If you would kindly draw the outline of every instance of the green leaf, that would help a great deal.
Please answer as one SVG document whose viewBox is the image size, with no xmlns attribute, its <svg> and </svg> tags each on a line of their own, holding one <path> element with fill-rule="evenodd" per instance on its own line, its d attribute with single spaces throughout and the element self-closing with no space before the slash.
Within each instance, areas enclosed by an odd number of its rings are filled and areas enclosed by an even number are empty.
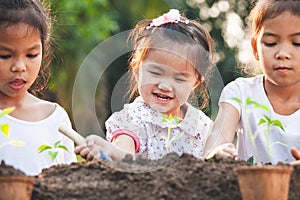
<svg viewBox="0 0 300 200">
<path fill-rule="evenodd" d="M 233 97 L 235 98 L 231 98 L 241 104 L 242 103 L 241 99 L 237 98 Z"/>
<path fill-rule="evenodd" d="M 56 142 L 55 142 L 53 146 L 55 147 L 53 148 L 57 148 L 61 142 L 60 140 Z"/>
<path fill-rule="evenodd" d="M 38 152 L 40 153 L 46 150 L 52 149 L 52 147 L 48 145 L 44 145 L 46 144 L 42 145 L 38 148 Z"/>
<path fill-rule="evenodd" d="M 247 164 L 248 163 L 252 165 L 254 164 L 254 156 L 252 156 L 247 160 Z"/>
<path fill-rule="evenodd" d="M 175 117 L 173 120 L 174 124 L 176 125 L 180 124 L 179 123 L 182 119 L 183 118 Z"/>
<path fill-rule="evenodd" d="M 48 153 L 50 157 L 51 161 L 54 161 L 58 154 L 58 152 L 56 151 L 49 151 Z"/>
<path fill-rule="evenodd" d="M 272 123 L 272 125 L 279 127 L 281 130 L 285 131 L 285 130 L 282 124 L 279 120 L 273 120 Z"/>
<path fill-rule="evenodd" d="M 57 148 L 64 149 L 62 150 L 68 151 L 68 148 L 67 147 L 63 145 L 59 145 Z"/>
<path fill-rule="evenodd" d="M 167 120 L 168 119 L 168 115 L 167 115 L 160 113 L 162 117 L 163 118 Z"/>
<path fill-rule="evenodd" d="M 15 108 L 16 107 L 11 107 L 3 109 L 1 113 L 0 114 L 0 118 L 1 118 L 6 115 L 12 112 Z"/>
<path fill-rule="evenodd" d="M 264 118 L 267 120 L 268 124 L 271 124 L 272 122 L 271 118 L 265 115 L 264 114 Z"/>
<path fill-rule="evenodd" d="M 257 124 L 260 125 L 266 123 L 266 120 L 264 119 L 260 119 L 259 123 Z"/>
<path fill-rule="evenodd" d="M 261 108 L 267 111 L 270 111 L 270 109 L 266 106 L 262 104 L 260 104 L 260 108 Z"/>
<path fill-rule="evenodd" d="M 5 123 L 7 124 L 4 124 L 0 125 L 0 128 L 3 133 L 6 137 L 9 137 L 9 124 Z"/>
</svg>

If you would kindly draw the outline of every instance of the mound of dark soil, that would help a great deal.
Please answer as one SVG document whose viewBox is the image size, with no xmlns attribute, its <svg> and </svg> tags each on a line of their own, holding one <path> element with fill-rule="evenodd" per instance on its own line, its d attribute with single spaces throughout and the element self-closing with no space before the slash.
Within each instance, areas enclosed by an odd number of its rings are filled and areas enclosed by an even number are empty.
<svg viewBox="0 0 300 200">
<path fill-rule="evenodd" d="M 170 154 L 160 161 L 152 161 L 141 159 L 134 161 L 130 158 L 123 159 L 123 162 L 117 163 L 84 162 L 65 165 L 55 166 L 45 170 L 37 177 L 33 192 L 32 199 L 56 199 L 73 200 L 78 199 L 91 200 L 108 199 L 112 200 L 121 199 L 141 199 L 145 200 L 168 199 L 227 200 L 236 200 L 241 199 L 238 185 L 237 178 L 232 169 L 237 166 L 248 165 L 243 161 L 238 161 L 231 159 L 213 159 L 206 161 L 199 160 L 189 155 L 184 155 L 174 161 L 177 155 Z M 293 200 L 300 199 L 299 183 L 300 166 L 294 168 L 291 179 L 289 199 Z"/>
<path fill-rule="evenodd" d="M 145 200 L 168 199 L 227 200 L 237 200 L 241 199 L 237 178 L 232 169 L 237 166 L 244 166 L 248 164 L 243 161 L 238 161 L 231 159 L 213 159 L 206 161 L 199 160 L 189 155 L 184 155 L 180 157 L 174 154 L 168 154 L 165 158 L 157 161 L 150 161 L 146 159 L 140 158 L 135 161 L 130 157 L 125 158 L 122 162 L 117 163 L 103 162 L 87 162 L 73 163 L 69 165 L 59 165 L 46 169 L 35 178 L 35 183 L 32 195 L 32 200 L 96 200 L 106 199 L 113 200 L 122 199 Z M 295 166 L 291 178 L 289 194 L 289 200 L 296 200 L 300 199 L 300 166 Z M 0 166 L 0 175 L 24 175 L 22 172 L 6 165 L 2 162 Z"/>
</svg>

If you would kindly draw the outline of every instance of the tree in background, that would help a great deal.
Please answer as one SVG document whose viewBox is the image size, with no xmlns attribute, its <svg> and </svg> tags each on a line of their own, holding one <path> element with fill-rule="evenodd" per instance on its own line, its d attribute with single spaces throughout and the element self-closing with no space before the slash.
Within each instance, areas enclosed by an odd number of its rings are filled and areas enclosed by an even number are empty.
<svg viewBox="0 0 300 200">
<path fill-rule="evenodd" d="M 145 0 L 87 0 L 83 1 L 63 0 L 48 0 L 51 4 L 51 8 L 56 18 L 53 31 L 55 36 L 56 48 L 55 54 L 56 58 L 52 64 L 53 76 L 50 83 L 50 88 L 59 98 L 60 103 L 64 106 L 72 118 L 72 92 L 75 76 L 83 60 L 90 51 L 96 46 L 103 41 L 118 33 L 129 30 L 134 26 L 137 21 L 146 18 L 150 19 L 156 17 L 172 8 L 176 8 L 185 13 L 187 17 L 199 20 L 208 28 L 217 45 L 218 61 L 217 66 L 221 74 L 224 85 L 238 77 L 243 75 L 237 67 L 240 63 L 241 57 L 239 53 L 243 46 L 246 36 L 243 30 L 245 30 L 245 19 L 250 8 L 250 2 L 246 0 Z M 127 71 L 127 66 L 128 55 L 124 55 L 119 58 L 106 70 L 105 75 L 101 79 L 97 88 L 96 101 L 95 105 L 101 126 L 103 127 L 105 119 L 113 112 L 110 107 L 111 97 L 111 92 L 119 78 Z M 215 96 L 218 97 L 220 91 L 216 91 Z M 84 134 L 90 134 L 85 131 L 80 130 Z M 87 123 L 87 127 L 92 126 Z M 84 113 L 82 118 L 85 119 Z"/>
</svg>

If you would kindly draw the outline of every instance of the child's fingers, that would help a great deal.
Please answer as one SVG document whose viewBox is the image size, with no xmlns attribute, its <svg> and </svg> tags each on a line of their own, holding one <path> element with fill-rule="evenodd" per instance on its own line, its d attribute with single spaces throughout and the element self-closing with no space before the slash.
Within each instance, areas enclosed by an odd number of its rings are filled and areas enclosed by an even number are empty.
<svg viewBox="0 0 300 200">
<path fill-rule="evenodd" d="M 294 147 L 291 148 L 291 153 L 296 160 L 300 160 L 300 151 Z"/>
<path fill-rule="evenodd" d="M 237 157 L 237 153 L 235 148 L 233 144 L 232 144 L 228 146 L 223 149 L 224 152 L 226 152 L 224 153 L 228 155 L 228 157 L 233 157 L 233 158 Z"/>
<path fill-rule="evenodd" d="M 87 160 L 100 160 L 100 154 L 98 153 L 102 150 L 98 147 L 90 149 L 90 151 L 88 155 L 87 156 Z"/>
<path fill-rule="evenodd" d="M 74 150 L 74 151 L 76 154 L 80 154 L 81 151 L 85 148 L 87 148 L 83 145 L 79 145 L 81 146 L 76 146 Z"/>
</svg>

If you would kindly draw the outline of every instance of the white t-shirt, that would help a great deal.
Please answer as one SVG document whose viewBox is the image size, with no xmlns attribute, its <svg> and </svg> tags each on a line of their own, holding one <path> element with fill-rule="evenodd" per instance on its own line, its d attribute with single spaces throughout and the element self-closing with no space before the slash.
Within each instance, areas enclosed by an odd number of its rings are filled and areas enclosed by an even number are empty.
<svg viewBox="0 0 300 200">
<path fill-rule="evenodd" d="M 240 120 L 237 129 L 238 139 L 237 144 L 238 158 L 241 159 L 246 160 L 255 155 L 250 141 L 249 132 L 246 127 L 246 123 L 249 123 L 253 132 L 257 131 L 258 134 L 255 141 L 256 146 L 259 153 L 259 160 L 264 163 L 270 162 L 276 165 L 279 161 L 284 162 L 290 162 L 295 160 L 290 153 L 290 148 L 294 146 L 300 150 L 300 109 L 290 115 L 280 115 L 275 113 L 269 100 L 265 92 L 263 84 L 263 75 L 250 78 L 238 78 L 224 87 L 219 102 L 225 102 L 234 106 L 240 112 Z M 269 144 L 270 150 L 271 161 L 268 157 L 266 138 L 264 134 L 264 126 L 258 124 L 263 115 L 267 115 L 273 120 L 280 120 L 284 127 L 285 131 L 284 133 L 280 128 L 276 127 L 272 128 L 269 136 L 270 146 Z M 260 104 L 263 104 L 269 108 L 270 112 L 260 108 L 251 108 L 249 116 L 249 120 L 247 120 L 247 116 L 244 108 L 242 107 L 245 106 L 245 101 L 248 96 L 254 101 Z M 242 100 L 242 105 L 233 99 L 234 97 Z M 278 142 L 284 143 L 284 145 L 276 143 Z M 255 158 L 255 162 L 258 162 L 258 158 Z"/>
<path fill-rule="evenodd" d="M 107 132 L 106 136 L 109 141 L 111 139 L 113 130 L 125 129 L 130 131 L 138 137 L 140 141 L 140 149 L 139 154 L 147 155 L 148 158 L 153 160 L 161 158 L 167 153 L 165 147 L 165 139 L 162 137 L 167 137 L 168 131 L 168 127 L 171 127 L 171 138 L 178 134 L 183 134 L 178 140 L 171 142 L 169 152 L 175 152 L 180 155 L 184 153 L 194 155 L 195 157 L 203 159 L 203 149 L 212 121 L 202 111 L 195 108 L 186 102 L 187 111 L 183 120 L 177 125 L 168 124 L 162 121 L 163 119 L 160 113 L 152 109 L 152 108 L 145 104 L 141 97 L 137 97 L 134 102 L 124 105 L 124 107 L 121 111 L 113 113 L 106 122 L 106 126 Z"/>
<path fill-rule="evenodd" d="M 74 142 L 59 132 L 58 129 L 62 122 L 71 126 L 70 120 L 65 110 L 60 105 L 56 104 L 56 109 L 49 117 L 37 122 L 32 122 L 20 120 L 6 114 L 3 118 L 0 118 L 0 124 L 8 123 L 10 127 L 9 137 L 7 137 L 0 131 L 0 160 L 4 160 L 7 165 L 12 165 L 13 167 L 22 171 L 27 175 L 37 175 L 44 169 L 56 164 L 64 163 L 68 164 L 76 161 L 76 156 L 74 152 Z M 58 154 L 55 160 L 51 161 L 48 151 L 38 153 L 39 146 L 46 144 L 46 145 L 53 146 L 56 141 L 61 141 L 61 145 L 67 146 L 68 151 L 58 149 Z M 12 141 L 18 141 L 24 144 L 23 146 L 19 146 L 8 144 Z"/>
</svg>

